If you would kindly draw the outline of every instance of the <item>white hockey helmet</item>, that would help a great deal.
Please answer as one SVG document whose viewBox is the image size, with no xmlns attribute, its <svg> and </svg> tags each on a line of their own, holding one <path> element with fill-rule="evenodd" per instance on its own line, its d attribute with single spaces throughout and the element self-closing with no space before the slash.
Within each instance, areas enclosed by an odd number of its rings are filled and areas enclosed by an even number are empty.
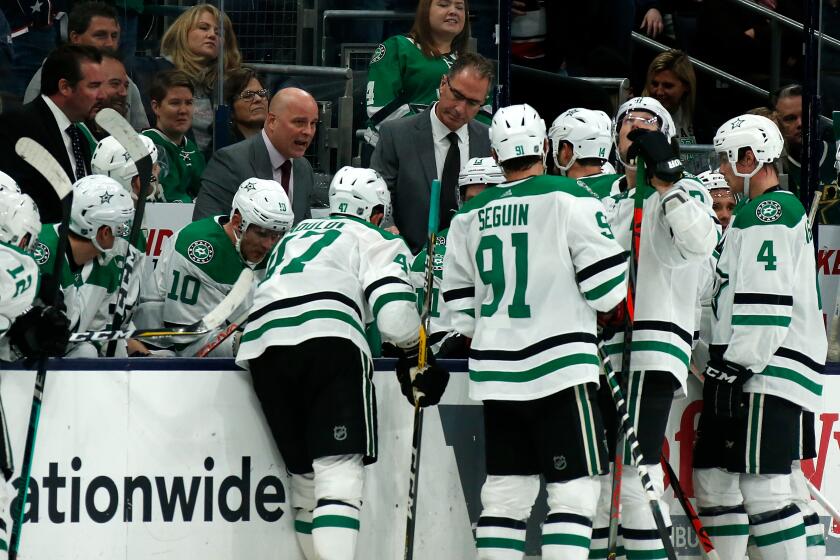
<svg viewBox="0 0 840 560">
<path fill-rule="evenodd" d="M 776 124 L 768 118 L 759 115 L 745 114 L 729 120 L 719 127 L 713 141 L 715 151 L 719 154 L 724 153 L 732 166 L 733 173 L 738 176 L 747 178 L 753 176 L 761 166 L 757 166 L 750 174 L 738 173 L 735 163 L 739 158 L 739 151 L 744 148 L 750 148 L 754 154 L 757 161 L 762 164 L 771 164 L 781 156 L 784 146 L 784 140 Z"/>
<path fill-rule="evenodd" d="M 704 171 L 696 176 L 699 181 L 710 191 L 718 189 L 730 189 L 730 187 L 723 175 L 714 171 Z"/>
<path fill-rule="evenodd" d="M 0 172 L 0 191 L 8 191 L 17 193 L 21 192 L 20 188 L 16 181 L 12 177 L 1 171 Z"/>
<path fill-rule="evenodd" d="M 471 158 L 459 173 L 458 181 L 459 191 L 459 207 L 464 201 L 466 188 L 473 185 L 479 185 L 488 186 L 497 185 L 505 182 L 505 178 L 503 172 L 492 158 L 488 157 Z"/>
<path fill-rule="evenodd" d="M 530 156 L 538 156 L 544 160 L 545 154 L 546 126 L 544 121 L 533 107 L 527 104 L 522 104 L 499 108 L 494 115 L 489 132 L 491 147 L 496 153 L 497 161 L 501 163 L 516 158 Z"/>
<path fill-rule="evenodd" d="M 101 175 L 89 175 L 77 181 L 73 186 L 73 197 L 69 228 L 73 232 L 82 237 L 91 240 L 98 251 L 107 254 L 113 251 L 117 246 L 116 242 L 111 249 L 101 248 L 96 239 L 96 235 L 101 226 L 110 227 L 114 237 L 125 237 L 129 232 L 134 214 L 134 207 L 132 199 L 123 187 L 115 180 L 109 177 Z"/>
<path fill-rule="evenodd" d="M 41 229 L 41 223 L 38 209 L 32 198 L 25 194 L 8 190 L 0 190 L 0 241 L 7 243 L 28 251 L 34 247 Z M 29 235 L 26 246 L 21 246 L 22 241 Z"/>
<path fill-rule="evenodd" d="M 281 184 L 276 181 L 256 178 L 251 178 L 244 181 L 239 187 L 233 198 L 231 216 L 233 216 L 233 212 L 238 211 L 242 218 L 241 230 L 244 232 L 252 224 L 262 228 L 277 232 L 284 233 L 291 229 L 294 219 L 290 200 Z"/>
<path fill-rule="evenodd" d="M 112 136 L 107 136 L 98 143 L 94 151 L 91 162 L 92 173 L 108 176 L 115 180 L 125 188 L 131 194 L 132 198 L 136 200 L 131 183 L 134 177 L 138 175 L 136 165 L 125 148 Z M 153 164 L 158 162 L 158 150 L 152 139 L 139 133 L 139 136 L 151 155 Z M 154 187 L 147 197 L 152 199 L 156 193 Z"/>
<path fill-rule="evenodd" d="M 611 121 L 608 115 L 602 111 L 579 108 L 574 108 L 566 111 L 557 117 L 549 130 L 548 135 L 552 142 L 552 151 L 555 165 L 565 173 L 578 159 L 589 158 L 596 158 L 602 160 L 608 160 L 612 146 L 611 127 Z M 573 156 L 565 167 L 559 163 L 558 155 L 563 142 L 569 142 L 572 147 Z"/>
<path fill-rule="evenodd" d="M 382 177 L 373 169 L 344 166 L 334 175 L 329 188 L 330 214 L 345 214 L 368 220 L 374 208 L 381 205 L 386 216 L 390 215 L 391 200 L 387 185 Z"/>
</svg>

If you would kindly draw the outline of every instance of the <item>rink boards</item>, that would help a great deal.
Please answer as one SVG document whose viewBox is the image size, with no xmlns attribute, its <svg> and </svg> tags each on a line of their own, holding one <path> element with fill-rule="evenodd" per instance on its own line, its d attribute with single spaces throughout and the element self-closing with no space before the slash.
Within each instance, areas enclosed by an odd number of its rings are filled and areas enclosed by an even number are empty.
<svg viewBox="0 0 840 560">
<path fill-rule="evenodd" d="M 144 359 L 54 361 L 48 373 L 31 486 L 32 497 L 22 539 L 22 554 L 30 559 L 68 560 L 102 558 L 111 560 L 198 558 L 208 559 L 251 558 L 301 560 L 293 534 L 288 480 L 254 394 L 249 375 L 224 359 Z M 449 362 L 454 373 L 442 404 L 426 412 L 420 478 L 416 560 L 474 559 L 472 527 L 479 515 L 479 490 L 484 477 L 481 407 L 468 399 L 464 362 Z M 402 557 L 413 410 L 400 394 L 390 360 L 378 360 L 375 379 L 379 417 L 379 461 L 368 469 L 358 558 L 389 560 Z M 830 407 L 818 417 L 817 434 L 820 457 L 804 469 L 832 502 L 840 505 L 840 376 L 827 375 L 824 395 Z M 675 401 L 668 434 L 668 455 L 684 485 L 691 485 L 688 467 L 699 406 L 697 382 L 692 381 L 690 399 Z M 0 387 L 16 459 L 21 460 L 35 372 L 5 369 Z M 682 518 L 675 516 L 675 543 L 682 558 L 694 557 L 696 541 Z M 538 558 L 538 521 L 530 524 L 528 554 Z M 827 538 L 830 555 L 840 558 L 840 530 Z M 539 521 L 546 511 L 542 494 L 532 516 Z"/>
</svg>

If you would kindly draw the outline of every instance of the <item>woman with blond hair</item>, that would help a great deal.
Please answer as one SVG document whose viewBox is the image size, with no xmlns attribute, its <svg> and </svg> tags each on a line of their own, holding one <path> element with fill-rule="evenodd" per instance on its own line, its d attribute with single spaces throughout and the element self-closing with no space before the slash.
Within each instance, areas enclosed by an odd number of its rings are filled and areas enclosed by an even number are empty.
<svg viewBox="0 0 840 560">
<path fill-rule="evenodd" d="M 692 62 L 684 52 L 677 50 L 670 50 L 661 53 L 654 58 L 648 68 L 646 83 L 642 96 L 653 97 L 663 105 L 669 112 L 676 126 L 677 136 L 681 144 L 697 144 L 693 120 L 696 98 L 696 78 Z"/>
<path fill-rule="evenodd" d="M 221 14 L 217 8 L 209 4 L 198 4 L 184 11 L 165 32 L 161 40 L 161 58 L 139 60 L 132 73 L 134 78 L 144 94 L 148 99 L 148 88 L 155 74 L 160 71 L 175 68 L 187 74 L 193 82 L 195 90 L 192 134 L 200 150 L 206 154 L 212 149 L 212 130 L 215 108 L 218 103 L 216 91 L 218 76 L 218 58 L 221 50 L 224 57 L 224 73 L 240 68 L 241 56 L 231 22 L 227 15 Z M 224 47 L 219 46 L 220 21 L 224 28 Z"/>
</svg>

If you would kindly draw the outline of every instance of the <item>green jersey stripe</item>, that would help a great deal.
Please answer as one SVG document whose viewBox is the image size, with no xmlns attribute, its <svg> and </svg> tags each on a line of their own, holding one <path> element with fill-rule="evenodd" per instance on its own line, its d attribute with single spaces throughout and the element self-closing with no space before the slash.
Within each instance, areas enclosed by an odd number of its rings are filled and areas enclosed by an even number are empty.
<svg viewBox="0 0 840 560">
<path fill-rule="evenodd" d="M 755 536 L 755 540 L 758 547 L 766 547 L 785 541 L 796 539 L 805 535 L 805 530 L 804 525 L 800 523 L 800 524 L 790 528 L 765 535 Z"/>
<path fill-rule="evenodd" d="M 384 294 L 377 298 L 372 310 L 374 316 L 377 316 L 382 307 L 388 303 L 395 301 L 409 301 L 415 304 L 417 297 L 415 292 L 395 292 L 393 293 Z"/>
<path fill-rule="evenodd" d="M 732 315 L 731 325 L 736 326 L 776 326 L 789 327 L 791 322 L 791 317 L 787 316 L 755 315 Z"/>
<path fill-rule="evenodd" d="M 624 281 L 625 274 L 622 273 L 617 276 L 584 293 L 585 298 L 591 301 L 602 297 Z"/>
<path fill-rule="evenodd" d="M 804 375 L 794 370 L 782 367 L 769 365 L 760 373 L 763 375 L 789 380 L 799 385 L 818 396 L 822 396 L 822 385 L 809 379 Z"/>
<path fill-rule="evenodd" d="M 338 528 L 345 528 L 359 531 L 360 523 L 358 519 L 340 515 L 323 515 L 314 518 L 312 524 L 312 529 L 319 528 L 331 527 Z"/>
<path fill-rule="evenodd" d="M 294 520 L 294 528 L 295 532 L 305 534 L 311 534 L 312 530 L 312 523 L 299 520 Z"/>
<path fill-rule="evenodd" d="M 542 537 L 542 545 L 550 545 L 573 546 L 589 549 L 591 541 L 589 538 L 583 536 L 571 534 L 564 534 L 544 534 Z"/>
<path fill-rule="evenodd" d="M 310 320 L 329 319 L 337 320 L 347 323 L 359 332 L 362 337 L 365 337 L 365 332 L 352 316 L 346 313 L 334 310 L 315 310 L 306 312 L 294 317 L 270 320 L 258 328 L 245 333 L 242 337 L 241 343 L 250 342 L 259 338 L 264 335 L 267 331 L 277 328 L 297 327 Z"/>
<path fill-rule="evenodd" d="M 577 353 L 561 357 L 550 361 L 544 364 L 528 370 L 518 372 L 504 371 L 484 371 L 470 370 L 469 374 L 472 381 L 477 382 L 500 382 L 521 383 L 530 382 L 557 371 L 564 368 L 576 365 L 590 364 L 598 366 L 600 363 L 596 355 L 584 353 Z"/>
<path fill-rule="evenodd" d="M 491 537 L 476 538 L 476 548 L 498 548 L 514 550 L 525 552 L 525 542 L 520 540 L 505 538 Z"/>
<path fill-rule="evenodd" d="M 706 526 L 706 530 L 710 536 L 734 536 L 749 535 L 749 524 L 739 525 Z"/>
<path fill-rule="evenodd" d="M 666 353 L 678 359 L 688 368 L 689 363 L 689 358 L 687 354 L 674 344 L 664 342 L 644 340 L 646 341 L 637 341 L 633 340 L 631 344 L 631 350 L 634 352 L 649 351 Z"/>
</svg>

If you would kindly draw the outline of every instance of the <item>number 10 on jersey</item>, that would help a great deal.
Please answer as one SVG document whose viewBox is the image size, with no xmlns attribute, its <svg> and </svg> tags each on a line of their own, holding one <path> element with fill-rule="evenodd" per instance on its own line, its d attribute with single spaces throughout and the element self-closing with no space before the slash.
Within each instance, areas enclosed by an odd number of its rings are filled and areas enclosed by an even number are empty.
<svg viewBox="0 0 840 560">
<path fill-rule="evenodd" d="M 493 300 L 488 304 L 482 304 L 480 312 L 481 317 L 490 317 L 497 313 L 500 304 L 508 287 L 512 283 L 513 294 L 511 303 L 507 307 L 507 315 L 511 318 L 527 318 L 532 317 L 530 307 L 525 301 L 528 279 L 528 233 L 512 233 L 508 243 L 497 235 L 493 234 L 483 236 L 480 241 L 475 256 L 480 279 L 486 285 L 490 285 L 493 292 Z M 514 265 L 513 278 L 506 278 L 504 262 L 510 258 L 512 253 Z"/>
</svg>

